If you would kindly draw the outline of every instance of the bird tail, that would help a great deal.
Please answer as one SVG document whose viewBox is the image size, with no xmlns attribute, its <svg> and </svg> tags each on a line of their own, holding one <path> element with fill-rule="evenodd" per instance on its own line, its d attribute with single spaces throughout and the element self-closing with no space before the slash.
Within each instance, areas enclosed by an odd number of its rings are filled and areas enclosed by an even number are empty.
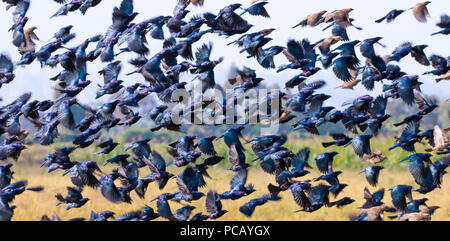
<svg viewBox="0 0 450 241">
<path fill-rule="evenodd" d="M 398 147 L 400 145 L 397 144 L 395 144 L 390 147 L 387 149 L 390 151 Z"/>
<path fill-rule="evenodd" d="M 383 17 L 377 20 L 375 20 L 376 23 L 380 23 L 386 19 L 386 17 Z"/>
<path fill-rule="evenodd" d="M 335 143 L 333 142 L 323 142 L 322 145 L 325 149 L 326 148 L 333 145 Z"/>
<path fill-rule="evenodd" d="M 288 67 L 289 69 L 289 65 L 281 65 L 277 70 L 276 72 L 278 73 L 283 71 L 287 69 Z"/>
<path fill-rule="evenodd" d="M 91 211 L 90 218 L 90 219 L 88 220 L 93 221 L 97 218 L 97 213 L 96 213 L 93 211 Z"/>
<path fill-rule="evenodd" d="M 150 129 L 152 133 L 153 132 L 160 130 L 163 126 L 164 125 L 159 125 L 155 127 Z"/>
<path fill-rule="evenodd" d="M 26 190 L 37 192 L 39 192 L 43 190 L 44 190 L 44 188 L 40 186 L 36 186 L 38 187 L 34 187 L 26 188 Z"/>
<path fill-rule="evenodd" d="M 234 44 L 239 40 L 234 40 L 236 41 L 233 41 L 227 44 L 227 46 L 229 46 Z"/>
<path fill-rule="evenodd" d="M 305 21 L 302 21 L 296 25 L 291 28 L 293 29 L 299 26 L 305 27 L 307 23 L 307 20 L 303 20 Z"/>
<path fill-rule="evenodd" d="M 404 122 L 401 122 L 397 123 L 392 124 L 396 127 L 400 126 L 400 125 L 404 124 Z"/>
<path fill-rule="evenodd" d="M 330 24 L 323 29 L 322 31 L 324 31 L 333 26 L 335 24 L 333 23 Z"/>
<path fill-rule="evenodd" d="M 276 194 L 280 192 L 281 191 L 280 188 L 270 183 L 268 186 L 268 189 L 271 194 Z"/>
<path fill-rule="evenodd" d="M 249 217 L 252 216 L 253 213 L 255 209 L 255 207 L 256 206 L 247 204 L 245 205 L 240 207 L 239 210 L 240 212 Z"/>
</svg>

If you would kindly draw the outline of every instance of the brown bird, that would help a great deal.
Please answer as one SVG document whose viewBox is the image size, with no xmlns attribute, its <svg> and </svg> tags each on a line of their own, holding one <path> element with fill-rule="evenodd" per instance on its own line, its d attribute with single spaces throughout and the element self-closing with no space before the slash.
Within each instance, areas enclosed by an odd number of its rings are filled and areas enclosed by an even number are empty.
<svg viewBox="0 0 450 241">
<path fill-rule="evenodd" d="M 362 162 L 369 162 L 373 164 L 377 164 L 382 162 L 386 160 L 388 158 L 385 156 L 383 156 L 381 151 L 377 150 L 378 151 L 375 151 L 371 154 L 364 154 L 362 160 Z"/>
<path fill-rule="evenodd" d="M 338 36 L 331 36 L 327 38 L 326 38 L 322 41 L 314 46 L 314 50 L 315 48 L 319 48 L 319 49 L 323 55 L 326 55 L 329 51 L 330 46 L 331 46 L 342 40 L 342 37 Z"/>
<path fill-rule="evenodd" d="M 263 1 L 267 1 L 265 0 L 251 0 L 251 3 L 252 5 L 258 2 Z"/>
<path fill-rule="evenodd" d="M 195 6 L 203 6 L 204 4 L 204 0 L 188 0 L 188 4 L 191 3 Z"/>
<path fill-rule="evenodd" d="M 425 150 L 429 152 L 432 151 L 442 151 L 446 149 L 446 148 L 450 146 L 450 142 L 448 132 L 450 129 L 450 128 L 444 129 L 444 132 L 440 127 L 436 125 L 435 124 L 433 133 L 434 145 L 432 148 L 428 149 Z"/>
<path fill-rule="evenodd" d="M 354 8 L 344 8 L 346 9 L 337 10 L 326 15 L 324 21 L 324 22 L 328 23 L 329 22 L 333 22 L 344 28 L 346 28 L 352 25 L 349 17 L 349 13 L 354 10 L 352 9 Z"/>
<path fill-rule="evenodd" d="M 436 79 L 436 81 L 437 83 L 441 81 L 442 80 L 450 80 L 450 71 L 447 71 L 447 73 L 441 76 L 442 77 Z"/>
<path fill-rule="evenodd" d="M 279 112 L 281 113 L 279 117 L 276 115 L 271 116 L 271 117 L 269 120 L 271 121 L 267 123 L 271 123 L 272 121 L 276 121 L 278 120 L 280 124 L 286 123 L 290 121 L 296 117 L 292 112 L 284 109 L 283 109 Z"/>
<path fill-rule="evenodd" d="M 21 43 L 21 44 L 19 47 L 19 52 L 22 54 L 32 50 L 35 50 L 36 45 L 33 41 L 33 39 L 36 40 L 40 40 L 36 34 L 33 32 L 38 28 L 33 26 L 24 30 L 24 35 L 25 41 Z"/>
<path fill-rule="evenodd" d="M 365 214 L 367 214 L 370 221 L 383 221 L 384 219 L 384 211 L 385 211 L 389 208 L 385 205 L 380 205 L 382 206 L 376 206 L 371 208 L 365 209 L 361 209 L 359 213 L 359 215 L 367 213 Z"/>
<path fill-rule="evenodd" d="M 335 88 L 336 89 L 340 88 L 343 89 L 349 89 L 353 90 L 353 88 L 361 82 L 361 79 L 357 79 L 358 73 L 359 75 L 359 70 L 357 70 L 349 69 L 350 73 L 352 77 L 352 79 Z"/>
<path fill-rule="evenodd" d="M 295 28 L 299 26 L 305 27 L 308 26 L 314 27 L 323 22 L 323 15 L 327 12 L 326 10 L 322 10 L 322 11 L 317 12 L 309 15 L 298 24 L 291 28 Z"/>
<path fill-rule="evenodd" d="M 420 22 L 424 23 L 427 22 L 427 18 L 429 18 L 431 17 L 427 8 L 427 5 L 432 2 L 428 1 L 425 1 L 425 2 L 418 3 L 409 9 L 412 9 L 414 17 Z"/>
<path fill-rule="evenodd" d="M 399 221 L 431 221 L 431 215 L 427 213 L 417 212 L 416 213 L 412 213 L 404 214 L 399 218 Z"/>
</svg>

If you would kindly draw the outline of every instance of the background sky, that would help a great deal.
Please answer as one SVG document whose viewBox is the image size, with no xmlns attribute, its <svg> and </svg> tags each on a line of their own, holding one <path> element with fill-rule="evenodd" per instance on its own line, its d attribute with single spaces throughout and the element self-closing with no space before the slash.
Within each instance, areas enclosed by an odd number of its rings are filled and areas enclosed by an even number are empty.
<svg viewBox="0 0 450 241">
<path fill-rule="evenodd" d="M 285 46 L 288 39 L 293 38 L 299 40 L 305 37 L 314 42 L 331 35 L 331 28 L 323 32 L 324 24 L 314 28 L 291 28 L 309 14 L 322 10 L 330 11 L 350 7 L 354 9 L 349 16 L 355 19 L 354 25 L 363 27 L 363 32 L 350 27 L 348 33 L 351 40 L 361 40 L 378 36 L 384 37 L 381 41 L 387 47 L 375 46 L 377 54 L 383 56 L 392 52 L 397 46 L 406 41 L 410 41 L 416 44 L 426 44 L 430 46 L 424 50 L 427 55 L 436 54 L 444 56 L 450 55 L 449 36 L 429 36 L 440 29 L 436 25 L 441 14 L 450 12 L 449 0 L 435 0 L 427 6 L 432 17 L 427 23 L 421 23 L 415 20 L 411 11 L 404 13 L 392 24 L 383 23 L 379 24 L 373 22 L 393 9 L 408 9 L 419 1 L 411 0 L 380 0 L 372 1 L 350 0 L 321 0 L 309 1 L 287 0 L 271 0 L 266 7 L 272 18 L 255 17 L 247 14 L 243 16 L 254 26 L 248 33 L 267 28 L 277 28 L 270 36 L 274 39 L 266 46 L 279 45 Z M 33 0 L 27 15 L 29 19 L 26 27 L 35 26 L 39 29 L 35 31 L 42 41 L 37 41 L 38 48 L 49 40 L 58 29 L 70 24 L 74 25 L 72 31 L 77 34 L 77 38 L 68 43 L 68 47 L 79 45 L 84 39 L 97 34 L 103 34 L 111 23 L 112 8 L 120 4 L 120 0 L 104 0 L 97 7 L 89 9 L 84 17 L 80 12 L 70 12 L 68 16 L 50 18 L 61 6 L 52 0 Z M 238 47 L 225 45 L 240 36 L 233 36 L 227 39 L 210 34 L 204 36 L 198 43 L 194 44 L 194 50 L 204 42 L 213 41 L 212 60 L 222 56 L 226 59 L 216 68 L 216 81 L 223 84 L 228 78 L 230 66 L 234 65 L 238 67 L 247 66 L 257 70 L 258 76 L 264 78 L 267 85 L 274 83 L 282 84 L 300 72 L 293 70 L 287 70 L 278 74 L 273 70 L 264 70 L 255 59 L 247 59 L 245 54 L 239 54 Z M 36 60 L 32 65 L 15 69 L 16 78 L 12 83 L 1 86 L 0 96 L 5 102 L 9 102 L 26 91 L 31 91 L 34 99 L 40 100 L 52 98 L 54 82 L 48 80 L 63 69 L 59 66 L 54 69 L 47 67 L 42 69 Z M 381 84 L 377 83 L 373 92 L 366 92 L 361 85 L 352 90 L 333 89 L 342 83 L 330 70 L 323 70 L 311 77 L 310 81 L 320 79 L 326 80 L 328 85 L 320 91 L 334 96 L 326 103 L 337 104 L 367 93 L 375 96 L 381 93 Z M 138 22 L 155 16 L 171 14 L 177 0 L 135 0 L 135 11 L 140 13 L 134 21 Z M 15 61 L 21 57 L 12 43 L 12 32 L 7 32 L 12 24 L 12 9 L 6 11 L 3 2 L 0 11 L 0 50 L 9 53 Z M 107 64 L 97 60 L 88 64 L 89 79 L 95 81 L 77 97 L 84 103 L 91 103 L 95 96 L 96 84 L 103 81 L 97 72 Z M 450 81 L 442 81 L 436 84 L 433 76 L 422 76 L 421 81 L 425 83 L 422 87 L 423 93 L 438 95 L 443 99 L 450 98 Z M 200 8 L 189 6 L 190 13 L 187 19 L 194 15 L 208 11 L 217 14 L 220 9 L 226 5 L 239 2 L 246 6 L 250 6 L 250 0 L 206 0 L 204 6 Z M 420 75 L 433 68 L 420 65 L 408 55 L 399 64 L 404 72 Z M 134 54 L 125 54 L 118 57 L 124 64 L 121 76 L 127 86 L 143 79 L 140 75 L 125 76 L 132 68 L 127 62 Z M 148 38 L 152 56 L 161 49 L 162 41 Z M 287 63 L 285 56 L 281 54 L 275 58 L 276 65 Z M 185 81 L 189 81 L 193 76 L 185 76 Z M 364 60 L 357 50 L 360 59 Z M 88 50 L 92 50 L 93 44 Z"/>
</svg>

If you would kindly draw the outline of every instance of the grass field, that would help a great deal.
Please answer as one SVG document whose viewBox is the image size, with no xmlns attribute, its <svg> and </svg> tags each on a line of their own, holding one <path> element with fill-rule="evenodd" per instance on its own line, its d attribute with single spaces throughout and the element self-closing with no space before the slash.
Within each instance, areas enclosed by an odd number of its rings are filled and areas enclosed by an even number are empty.
<svg viewBox="0 0 450 241">
<path fill-rule="evenodd" d="M 348 220 L 348 216 L 353 213 L 357 213 L 363 202 L 363 187 L 368 187 L 371 192 L 383 187 L 387 189 L 395 185 L 402 184 L 412 185 L 416 190 L 417 186 L 407 169 L 407 164 L 398 164 L 399 160 L 409 154 L 401 150 L 397 150 L 387 153 L 389 159 L 381 164 L 387 168 L 382 170 L 378 186 L 374 188 L 369 186 L 363 174 L 358 173 L 369 164 L 362 163 L 350 147 L 346 148 L 335 148 L 323 149 L 319 143 L 325 139 L 319 138 L 304 140 L 290 138 L 286 146 L 295 152 L 308 145 L 311 149 L 310 163 L 313 167 L 313 171 L 308 175 L 298 180 L 312 179 L 320 175 L 315 168 L 314 158 L 317 153 L 335 150 L 341 152 L 335 159 L 335 170 L 345 171 L 339 178 L 341 183 L 345 183 L 349 185 L 337 198 L 347 196 L 357 200 L 353 203 L 341 209 L 334 207 L 328 208 L 324 207 L 313 213 L 294 212 L 300 209 L 294 201 L 290 191 L 281 193 L 282 200 L 275 202 L 270 202 L 261 207 L 257 207 L 252 217 L 248 218 L 239 212 L 239 207 L 251 199 L 267 193 L 267 186 L 270 182 L 275 184 L 274 176 L 264 173 L 256 163 L 249 170 L 248 183 L 255 185 L 256 192 L 237 201 L 223 200 L 224 209 L 230 211 L 219 220 L 343 220 Z M 56 207 L 57 201 L 54 195 L 58 193 L 66 194 L 66 186 L 73 186 L 68 176 L 63 177 L 60 170 L 47 175 L 46 170 L 38 167 L 46 154 L 51 152 L 55 147 L 32 146 L 22 153 L 21 157 L 13 168 L 16 180 L 28 179 L 30 186 L 42 185 L 46 189 L 39 193 L 27 192 L 17 197 L 13 204 L 17 206 L 13 220 L 34 220 L 44 214 L 50 216 L 57 214 L 64 220 L 77 217 L 88 218 L 92 209 L 97 212 L 107 210 L 115 212 L 117 217 L 127 212 L 136 210 L 146 205 L 156 208 L 156 202 L 150 203 L 151 199 L 163 192 L 171 192 L 177 189 L 174 179 L 170 180 L 165 189 L 161 192 L 154 183 L 150 184 L 144 200 L 139 199 L 133 191 L 131 195 L 133 204 L 112 204 L 101 195 L 100 191 L 89 188 L 85 188 L 82 195 L 91 199 L 86 205 L 79 209 L 66 210 L 64 205 Z M 450 220 L 450 184 L 446 175 L 441 189 L 437 189 L 425 196 L 414 191 L 413 195 L 414 199 L 426 197 L 430 200 L 426 204 L 442 206 L 433 216 L 433 220 Z M 234 174 L 234 172 L 223 170 L 230 165 L 226 158 L 221 164 L 208 170 L 214 179 L 206 179 L 207 186 L 199 191 L 206 193 L 211 188 L 220 193 L 229 190 L 229 182 Z M 78 150 L 71 156 L 73 160 L 94 160 L 103 165 L 103 161 L 111 156 L 123 153 L 123 146 L 119 146 L 113 153 L 105 156 L 94 155 L 95 148 L 93 147 L 82 151 Z M 393 142 L 386 138 L 379 138 L 371 142 L 373 150 L 385 150 Z M 205 197 L 190 204 L 197 207 L 194 212 L 205 212 Z M 164 150 L 165 146 L 156 144 L 152 141 L 152 149 L 161 153 L 169 161 L 168 155 Z M 226 148 L 221 141 L 216 144 L 219 155 L 226 156 Z M 386 190 L 384 202 L 392 206 L 390 193 Z M 114 165 L 101 166 L 102 171 L 108 172 L 112 170 Z M 181 169 L 170 166 L 169 171 L 177 175 Z M 170 202 L 173 211 L 182 206 L 174 202 Z M 247 161 L 255 157 L 248 147 Z M 149 173 L 147 168 L 143 168 L 140 173 L 143 177 Z"/>
</svg>

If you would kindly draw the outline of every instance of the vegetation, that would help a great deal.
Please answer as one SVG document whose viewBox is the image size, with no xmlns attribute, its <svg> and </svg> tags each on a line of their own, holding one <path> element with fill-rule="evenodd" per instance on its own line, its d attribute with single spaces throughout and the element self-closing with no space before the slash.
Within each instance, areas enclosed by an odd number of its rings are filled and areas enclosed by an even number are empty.
<svg viewBox="0 0 450 241">
<path fill-rule="evenodd" d="M 323 149 L 321 142 L 329 139 L 325 137 L 300 138 L 298 134 L 291 134 L 285 146 L 296 152 L 307 145 L 311 150 L 309 163 L 313 166 L 313 172 L 299 180 L 310 180 L 320 175 L 315 166 L 314 157 L 319 153 L 327 151 L 336 151 L 340 153 L 335 159 L 334 169 L 345 171 L 340 177 L 340 181 L 349 185 L 338 197 L 349 196 L 357 201 L 341 209 L 335 207 L 329 208 L 323 208 L 313 213 L 294 212 L 301 208 L 295 204 L 290 190 L 281 194 L 282 200 L 268 203 L 263 208 L 257 208 L 251 219 L 238 212 L 240 206 L 252 199 L 266 193 L 269 182 L 275 183 L 274 177 L 263 172 L 259 166 L 258 162 L 253 163 L 249 170 L 249 183 L 254 184 L 257 191 L 249 196 L 233 201 L 223 200 L 224 209 L 230 211 L 219 220 L 347 220 L 350 214 L 358 212 L 360 206 L 364 203 L 363 196 L 363 190 L 366 186 L 372 191 L 382 188 L 387 189 L 397 184 L 406 184 L 418 188 L 408 171 L 407 164 L 398 162 L 409 154 L 403 150 L 397 149 L 387 153 L 387 148 L 393 143 L 393 139 L 383 136 L 372 139 L 372 150 L 382 150 L 389 159 L 380 164 L 387 168 L 381 171 L 379 185 L 375 188 L 369 186 L 363 175 L 358 172 L 370 164 L 360 162 L 360 158 L 355 155 L 351 146 L 344 148 L 340 147 Z M 55 193 L 66 193 L 65 186 L 73 186 L 68 176 L 63 177 L 61 171 L 47 174 L 45 168 L 38 168 L 46 154 L 50 153 L 57 147 L 71 143 L 59 143 L 53 146 L 47 147 L 33 145 L 23 152 L 19 160 L 12 169 L 16 172 L 16 180 L 27 179 L 31 185 L 41 185 L 45 187 L 44 191 L 40 193 L 27 192 L 17 197 L 14 204 L 18 206 L 13 220 L 28 220 L 37 218 L 44 214 L 51 215 L 58 214 L 63 220 L 76 217 L 83 217 L 88 218 L 91 210 L 98 211 L 111 210 L 118 216 L 126 212 L 137 210 L 145 204 L 155 208 L 157 203 L 149 203 L 152 199 L 163 192 L 171 192 L 177 189 L 175 181 L 171 180 L 164 190 L 160 191 L 154 183 L 150 184 L 144 200 L 140 200 L 132 191 L 133 204 L 112 204 L 103 197 L 100 192 L 86 187 L 82 195 L 91 199 L 83 208 L 66 211 L 63 206 L 56 207 Z M 227 157 L 223 162 L 208 171 L 214 179 L 206 179 L 207 183 L 215 183 L 200 190 L 206 193 L 212 185 L 220 193 L 229 189 L 229 182 L 235 173 L 223 170 L 232 165 L 228 161 L 226 145 L 221 140 L 216 143 L 217 154 Z M 446 181 L 444 176 L 444 186 L 426 195 L 429 200 L 428 204 L 441 206 L 433 217 L 434 220 L 450 220 L 450 207 L 446 204 L 450 203 L 450 182 Z M 114 167 L 110 164 L 103 166 L 106 160 L 112 156 L 124 153 L 124 145 L 120 144 L 110 155 L 98 155 L 93 153 L 98 150 L 95 146 L 76 151 L 70 156 L 74 161 L 91 160 L 98 161 L 105 172 L 110 172 Z M 156 136 L 150 143 L 152 148 L 162 154 L 166 161 L 171 161 L 165 147 L 160 136 Z M 205 200 L 201 199 L 190 204 L 197 207 L 196 211 L 205 212 Z M 249 163 L 256 157 L 247 143 L 246 158 Z M 123 133 L 120 137 L 130 142 L 133 136 L 131 131 Z M 386 204 L 391 205 L 391 197 L 387 190 L 384 199 Z M 169 171 L 173 173 L 179 173 L 178 167 L 169 167 Z M 415 191 L 412 196 L 416 199 L 425 197 Z M 144 167 L 139 175 L 144 176 L 150 172 Z M 176 203 L 171 202 L 174 210 L 181 206 Z M 417 145 L 418 152 L 423 151 L 423 145 Z"/>
</svg>

